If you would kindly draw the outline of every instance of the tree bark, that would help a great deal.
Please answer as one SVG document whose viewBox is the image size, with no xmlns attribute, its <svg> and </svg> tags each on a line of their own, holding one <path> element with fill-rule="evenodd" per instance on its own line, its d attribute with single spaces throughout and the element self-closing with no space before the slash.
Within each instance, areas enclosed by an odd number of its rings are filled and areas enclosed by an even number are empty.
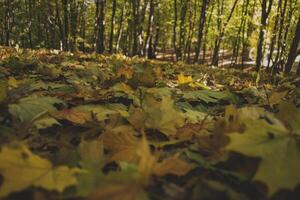
<svg viewBox="0 0 300 200">
<path fill-rule="evenodd" d="M 109 51 L 112 55 L 113 52 L 113 48 L 114 36 L 114 27 L 115 23 L 116 7 L 116 0 L 113 0 L 112 2 L 112 6 L 111 21 L 110 32 L 109 47 Z"/>
<path fill-rule="evenodd" d="M 263 57 L 263 48 L 264 40 L 267 24 L 267 20 L 272 6 L 273 0 L 268 0 L 268 6 L 267 4 L 267 0 L 262 0 L 262 10 L 260 26 L 259 39 L 257 49 L 256 66 L 256 71 L 260 71 Z"/>
<path fill-rule="evenodd" d="M 178 13 L 177 4 L 177 0 L 174 0 L 174 17 L 173 32 L 173 45 L 175 56 L 175 61 L 178 61 L 178 56 L 179 58 L 177 47 L 177 33 L 176 28 L 177 30 Z"/>
<path fill-rule="evenodd" d="M 296 57 L 297 57 L 299 44 L 300 38 L 300 18 L 299 16 L 298 20 L 294 37 L 290 47 L 290 49 L 287 62 L 285 68 L 285 74 L 289 74 L 290 73 L 294 62 Z"/>
<path fill-rule="evenodd" d="M 98 27 L 97 34 L 96 51 L 99 54 L 103 54 L 105 50 L 105 16 L 106 0 L 97 0 L 96 3 L 96 7 L 98 7 L 99 11 L 99 16 L 97 16 L 97 29 Z"/>
<path fill-rule="evenodd" d="M 154 18 L 155 7 L 154 0 L 150 0 L 150 8 L 149 13 L 148 24 L 146 36 L 145 46 L 144 51 L 144 55 L 148 57 L 149 59 L 149 54 L 151 58 L 153 48 L 152 47 L 153 30 Z"/>
<path fill-rule="evenodd" d="M 199 58 L 201 47 L 203 35 L 203 32 L 206 20 L 206 14 L 209 2 L 209 0 L 204 0 L 202 1 L 201 10 L 201 14 L 199 22 L 198 33 L 197 44 L 195 52 L 195 55 L 194 62 L 198 64 Z"/>
<path fill-rule="evenodd" d="M 64 27 L 63 25 L 64 29 L 63 42 L 63 49 L 66 51 L 70 50 L 69 49 L 69 17 L 68 4 L 69 4 L 68 0 L 62 0 L 63 9 L 64 19 Z"/>
</svg>

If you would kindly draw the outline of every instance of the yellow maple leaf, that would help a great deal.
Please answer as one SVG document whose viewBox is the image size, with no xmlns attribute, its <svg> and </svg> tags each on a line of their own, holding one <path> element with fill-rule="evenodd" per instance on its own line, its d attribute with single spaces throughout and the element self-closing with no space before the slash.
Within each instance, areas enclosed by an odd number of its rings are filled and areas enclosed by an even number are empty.
<svg viewBox="0 0 300 200">
<path fill-rule="evenodd" d="M 193 81 L 192 77 L 190 76 L 186 76 L 182 73 L 180 73 L 177 78 L 177 83 L 180 84 L 186 84 L 194 82 Z"/>
<path fill-rule="evenodd" d="M 8 82 L 7 82 L 9 87 L 16 88 L 18 87 L 18 81 L 13 77 L 9 77 Z"/>
<path fill-rule="evenodd" d="M 24 145 L 20 143 L 20 145 L 11 146 L 7 146 L 3 147 L 0 153 L 0 172 L 3 177 L 3 183 L 0 188 L 0 197 L 4 197 L 13 192 L 21 191 L 28 188 L 32 186 L 41 187 L 45 189 L 51 190 L 55 190 L 61 193 L 66 188 L 73 185 L 77 185 L 77 180 L 75 175 L 82 172 L 82 170 L 75 168 L 70 168 L 66 166 L 53 167 L 53 166 L 49 161 L 34 154 Z"/>
</svg>

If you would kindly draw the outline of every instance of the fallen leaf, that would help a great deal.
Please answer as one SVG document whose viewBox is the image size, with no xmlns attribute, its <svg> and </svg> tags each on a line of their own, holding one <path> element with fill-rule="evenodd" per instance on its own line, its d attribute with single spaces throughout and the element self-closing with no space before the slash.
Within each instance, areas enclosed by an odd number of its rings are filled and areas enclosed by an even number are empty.
<svg viewBox="0 0 300 200">
<path fill-rule="evenodd" d="M 28 122 L 32 121 L 42 115 L 48 113 L 57 111 L 55 107 L 54 108 L 54 104 L 64 104 L 64 102 L 56 98 L 50 97 L 27 97 L 22 99 L 16 104 L 10 104 L 9 107 L 9 111 L 14 117 L 18 119 L 22 122 Z"/>
<path fill-rule="evenodd" d="M 76 174 L 80 173 L 81 170 L 77 168 L 70 168 L 66 166 L 53 167 L 49 161 L 34 154 L 24 145 L 19 145 L 15 147 L 4 146 L 1 150 L 0 155 L 0 172 L 3 177 L 3 183 L 0 188 L 0 197 L 4 197 L 13 192 L 21 191 L 28 188 L 32 186 L 39 187 L 49 190 L 55 190 L 59 192 L 63 192 L 67 187 L 77 184 Z"/>
<path fill-rule="evenodd" d="M 300 178 L 299 167 L 300 169 L 300 141 L 290 135 L 288 131 L 281 122 L 275 119 L 269 119 L 270 123 L 263 119 L 250 120 L 248 117 L 248 121 L 244 122 L 246 126 L 244 133 L 234 133 L 229 135 L 230 139 L 230 142 L 226 149 L 238 152 L 248 156 L 257 157 L 262 159 L 258 169 L 253 180 L 258 180 L 267 184 L 270 196 L 280 189 L 294 189 L 299 182 Z"/>
<path fill-rule="evenodd" d="M 84 124 L 89 121 L 91 121 L 91 117 L 90 113 L 78 110 L 70 109 L 64 109 L 54 114 L 54 116 L 58 119 L 64 119 L 77 124 Z"/>
<path fill-rule="evenodd" d="M 124 125 L 123 126 L 119 126 L 111 129 L 106 130 L 104 134 L 102 136 L 104 148 L 108 150 L 111 156 L 108 161 L 122 161 L 133 162 L 137 160 L 136 153 L 139 144 L 138 139 L 133 135 L 136 134 L 136 133 L 132 126 Z"/>
<path fill-rule="evenodd" d="M 160 89 L 153 88 L 148 90 L 144 101 L 144 104 L 143 108 L 145 112 L 146 116 L 145 124 L 147 128 L 155 129 L 160 131 L 168 136 L 169 135 L 175 135 L 177 131 L 177 128 L 179 128 L 184 125 L 184 118 L 181 112 L 177 111 L 174 107 L 174 101 L 170 96 L 166 96 L 156 97 L 156 96 L 160 91 Z"/>
<path fill-rule="evenodd" d="M 178 155 L 175 155 L 165 159 L 161 162 L 156 164 L 154 168 L 154 174 L 158 176 L 164 176 L 168 174 L 174 174 L 172 175 L 182 176 L 186 174 L 194 168 L 193 165 L 186 162 L 179 158 Z"/>
</svg>

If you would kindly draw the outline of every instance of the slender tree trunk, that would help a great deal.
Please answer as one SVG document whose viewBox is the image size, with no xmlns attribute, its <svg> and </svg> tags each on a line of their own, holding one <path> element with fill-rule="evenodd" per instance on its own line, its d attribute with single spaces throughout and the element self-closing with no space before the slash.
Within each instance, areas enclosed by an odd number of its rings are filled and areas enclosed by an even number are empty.
<svg viewBox="0 0 300 200">
<path fill-rule="evenodd" d="M 152 53 L 151 51 L 153 50 L 152 45 L 153 30 L 154 18 L 154 14 L 155 10 L 154 0 L 150 0 L 150 8 L 149 13 L 148 24 L 146 38 L 145 46 L 144 51 L 144 55 L 149 57 L 149 54 L 151 57 Z"/>
<path fill-rule="evenodd" d="M 273 54 L 275 46 L 275 45 L 277 38 L 278 25 L 280 14 L 281 9 L 282 5 L 282 0 L 278 0 L 277 12 L 275 17 L 274 26 L 273 26 L 271 42 L 270 46 L 270 50 L 268 58 L 268 64 L 267 68 L 269 68 L 272 61 L 273 61 L 273 65 L 274 65 Z"/>
<path fill-rule="evenodd" d="M 106 0 L 97 0 L 96 2 L 99 9 L 99 15 L 97 21 L 97 25 L 98 29 L 97 34 L 96 51 L 99 54 L 103 54 L 105 50 L 105 14 Z"/>
<path fill-rule="evenodd" d="M 113 47 L 114 37 L 114 28 L 115 22 L 116 6 L 116 0 L 113 0 L 112 3 L 112 7 L 111 20 L 111 24 L 110 28 L 111 28 L 110 32 L 109 47 L 109 51 L 112 55 L 113 51 Z"/>
<path fill-rule="evenodd" d="M 132 0 L 132 4 L 133 22 L 132 26 L 133 32 L 133 41 L 132 52 L 132 56 L 138 55 L 138 45 L 139 33 L 138 35 L 140 25 L 139 22 L 140 22 L 139 15 L 140 0 Z"/>
<path fill-rule="evenodd" d="M 126 7 L 125 8 L 126 4 L 127 3 L 124 3 L 121 13 L 120 19 L 119 22 L 117 37 L 116 49 L 117 53 L 119 51 L 120 43 L 122 36 L 123 32 L 123 28 L 124 14 Z"/>
<path fill-rule="evenodd" d="M 230 12 L 229 16 L 228 16 L 226 21 L 225 22 L 223 26 L 223 28 L 221 28 L 221 30 L 220 34 L 215 41 L 215 45 L 213 53 L 212 64 L 214 66 L 218 66 L 219 60 L 219 53 L 221 45 L 221 43 L 223 39 L 228 23 L 229 23 L 238 2 L 238 0 L 235 0 Z M 223 14 L 224 10 L 224 0 L 222 1 L 221 10 L 219 13 Z M 220 20 L 220 28 L 222 23 Z"/>
<path fill-rule="evenodd" d="M 197 43 L 196 48 L 194 62 L 198 64 L 200 52 L 202 43 L 203 33 L 204 28 L 206 20 L 206 14 L 209 2 L 209 0 L 204 0 L 202 1 L 201 10 L 200 14 L 201 13 L 199 22 L 198 33 Z"/>
<path fill-rule="evenodd" d="M 11 0 L 5 0 L 5 26 L 4 24 L 5 32 L 5 44 L 6 46 L 10 46 L 10 39 L 11 23 Z"/>
<path fill-rule="evenodd" d="M 297 57 L 299 44 L 300 38 L 300 18 L 299 16 L 298 20 L 294 37 L 291 44 L 289 53 L 287 62 L 285 66 L 285 74 L 286 74 L 290 73 L 294 62 L 296 57 Z"/>
<path fill-rule="evenodd" d="M 267 20 L 272 6 L 273 0 L 262 0 L 262 7 L 261 22 L 260 26 L 259 39 L 257 49 L 256 66 L 256 71 L 260 71 L 263 57 L 263 49 L 265 34 L 267 26 Z"/>
<path fill-rule="evenodd" d="M 60 15 L 60 9 L 58 0 L 55 0 L 55 8 L 56 22 L 58 26 L 60 35 L 60 42 L 59 46 L 60 48 L 58 49 L 63 50 L 64 46 L 64 32 L 62 23 Z"/>
<path fill-rule="evenodd" d="M 77 4 L 76 0 L 71 0 L 70 5 L 70 29 L 71 37 L 70 48 L 72 52 L 75 52 L 77 49 L 77 37 L 78 15 L 78 2 Z"/>
<path fill-rule="evenodd" d="M 68 4 L 69 4 L 68 0 L 62 0 L 63 9 L 64 17 L 64 31 L 63 46 L 65 51 L 68 51 L 69 49 L 69 17 Z"/>
<path fill-rule="evenodd" d="M 178 61 L 179 55 L 178 56 L 177 43 L 177 29 L 176 31 L 177 27 L 178 15 L 177 0 L 174 0 L 174 17 L 173 32 L 173 45 L 175 56 L 175 60 Z"/>
<path fill-rule="evenodd" d="M 181 3 L 184 5 L 181 5 L 181 9 L 180 24 L 179 40 L 178 49 L 178 59 L 182 60 L 183 58 L 183 46 L 185 42 L 185 24 L 186 18 L 187 8 L 189 1 L 190 0 L 185 0 L 185 1 Z"/>
<path fill-rule="evenodd" d="M 148 55 L 148 57 L 152 59 L 156 58 L 157 50 L 158 44 L 159 46 L 160 30 L 161 32 L 160 25 L 160 19 L 161 13 L 160 15 L 161 4 L 161 0 L 157 0 L 157 4 L 156 15 L 155 14 L 156 18 L 155 22 L 156 24 L 155 33 L 155 37 L 153 46 L 153 50 L 151 51 L 151 55 Z"/>
</svg>

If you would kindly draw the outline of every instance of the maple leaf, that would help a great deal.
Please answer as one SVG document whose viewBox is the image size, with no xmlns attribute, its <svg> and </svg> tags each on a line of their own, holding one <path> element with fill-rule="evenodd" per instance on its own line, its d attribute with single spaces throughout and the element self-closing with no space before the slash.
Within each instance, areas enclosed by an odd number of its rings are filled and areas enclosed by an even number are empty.
<svg viewBox="0 0 300 200">
<path fill-rule="evenodd" d="M 64 104 L 64 102 L 56 98 L 50 97 L 27 97 L 20 100 L 19 100 L 18 104 L 10 104 L 9 107 L 9 111 L 14 117 L 18 119 L 22 122 L 29 122 L 44 114 L 57 111 L 55 107 L 54 108 L 54 104 Z"/>
<path fill-rule="evenodd" d="M 138 139 L 133 135 L 136 134 L 136 133 L 132 126 L 124 125 L 106 130 L 104 134 L 102 136 L 104 148 L 108 150 L 110 152 L 111 156 L 110 161 L 123 161 L 132 162 L 136 160 L 136 153 L 138 145 Z"/>
<path fill-rule="evenodd" d="M 184 98 L 190 101 L 195 101 L 200 100 L 206 103 L 217 103 L 221 101 L 224 101 L 234 103 L 237 101 L 236 96 L 230 92 L 224 91 L 220 91 L 202 90 L 198 90 L 196 91 L 189 91 L 183 92 L 183 98 Z"/>
<path fill-rule="evenodd" d="M 123 76 L 127 79 L 131 79 L 133 77 L 134 71 L 132 68 L 126 65 L 127 66 L 123 66 L 119 68 L 118 67 L 117 73 L 117 77 L 119 77 Z"/>
<path fill-rule="evenodd" d="M 54 114 L 55 117 L 59 119 L 65 119 L 71 122 L 73 122 L 79 124 L 83 124 L 89 121 L 91 121 L 91 117 L 90 113 L 78 110 L 72 109 L 64 109 Z"/>
<path fill-rule="evenodd" d="M 118 183 L 108 185 L 108 186 L 101 187 L 94 191 L 89 197 L 90 200 L 140 200 L 148 200 L 147 194 L 145 192 L 141 186 L 136 183 L 130 183 L 130 182 L 126 184 L 116 184 Z"/>
<path fill-rule="evenodd" d="M 96 105 L 91 104 L 87 105 L 79 106 L 72 109 L 76 112 L 83 113 L 83 112 L 92 114 L 97 120 L 98 121 L 102 121 L 109 118 L 112 115 L 120 114 L 121 116 L 125 116 L 129 115 L 127 111 L 123 107 L 118 104 L 109 104 L 105 106 L 103 105 Z M 88 118 L 92 118 L 92 116 L 88 117 L 89 116 L 83 115 Z M 81 117 L 82 119 L 82 116 Z"/>
<path fill-rule="evenodd" d="M 194 168 L 193 165 L 190 164 L 184 161 L 177 156 L 179 155 L 175 155 L 165 159 L 161 162 L 156 164 L 154 168 L 154 174 L 158 176 L 163 176 L 169 174 L 177 175 L 178 176 L 182 176 L 186 174 Z"/>
<path fill-rule="evenodd" d="M 182 73 L 180 73 L 177 77 L 177 83 L 180 84 L 186 84 L 194 82 L 193 81 L 192 77 L 190 76 L 186 76 Z"/>
<path fill-rule="evenodd" d="M 155 129 L 160 131 L 168 136 L 171 135 L 175 135 L 177 131 L 177 127 L 178 128 L 184 125 L 184 118 L 181 112 L 177 111 L 174 107 L 174 101 L 171 97 L 166 95 L 162 95 L 159 97 L 155 96 L 161 92 L 160 89 L 156 88 L 152 88 L 147 91 L 147 94 L 145 98 L 144 103 L 143 109 L 144 109 L 146 115 L 145 126 L 148 128 Z"/>
<path fill-rule="evenodd" d="M 44 116 L 34 121 L 34 123 L 33 123 L 35 127 L 39 130 L 39 129 L 43 129 L 51 127 L 55 125 L 61 125 L 55 118 L 48 116 Z"/>
<path fill-rule="evenodd" d="M 280 103 L 278 107 L 279 111 L 276 116 L 282 121 L 291 132 L 296 134 L 300 135 L 300 109 L 295 106 L 292 102 L 282 101 L 284 102 Z"/>
<path fill-rule="evenodd" d="M 55 190 L 61 193 L 66 188 L 73 185 L 77 185 L 77 180 L 75 175 L 82 172 L 79 168 L 70 168 L 66 166 L 53 167 L 49 161 L 34 154 L 23 144 L 13 147 L 5 146 L 1 149 L 0 156 L 0 172 L 3 177 L 3 183 L 0 188 L 0 197 L 3 197 L 11 193 L 23 190 L 28 188 L 32 186 L 41 187 L 48 190 Z"/>
<path fill-rule="evenodd" d="M 300 178 L 299 167 L 300 169 L 300 141 L 296 138 L 291 136 L 289 132 L 281 122 L 266 112 L 264 116 L 268 118 L 268 122 L 262 118 L 263 114 L 258 110 L 256 114 L 252 109 L 253 116 L 244 116 L 245 131 L 242 133 L 233 133 L 229 135 L 230 139 L 230 142 L 226 149 L 238 152 L 248 156 L 258 157 L 262 159 L 255 175 L 254 180 L 259 180 L 267 184 L 270 196 L 280 189 L 294 189 L 299 182 Z"/>
<path fill-rule="evenodd" d="M 148 184 L 153 171 L 154 167 L 156 163 L 156 159 L 152 154 L 149 145 L 148 141 L 144 135 L 142 139 L 139 143 L 136 152 L 139 160 L 138 161 L 138 169 L 141 176 L 141 179 L 142 183 L 147 184 Z"/>
</svg>

